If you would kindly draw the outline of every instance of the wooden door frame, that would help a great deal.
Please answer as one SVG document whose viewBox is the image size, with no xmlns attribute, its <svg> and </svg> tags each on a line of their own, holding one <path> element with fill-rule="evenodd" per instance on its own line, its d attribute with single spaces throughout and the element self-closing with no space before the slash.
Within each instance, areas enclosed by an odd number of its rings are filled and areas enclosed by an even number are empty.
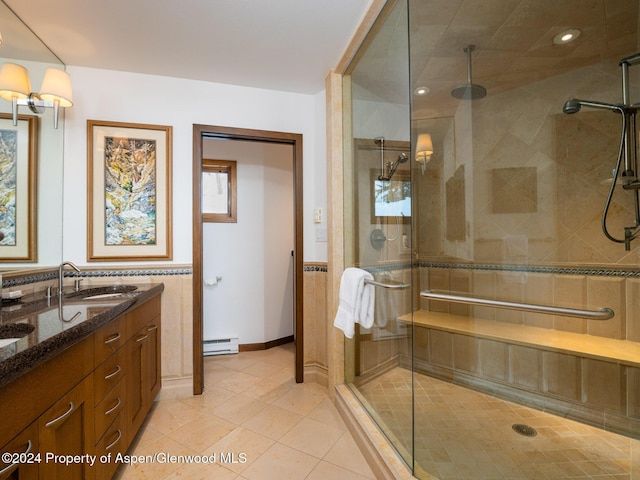
<svg viewBox="0 0 640 480">
<path fill-rule="evenodd" d="M 193 391 L 194 395 L 202 394 L 204 388 L 203 361 L 203 313 L 202 309 L 203 293 L 202 271 L 203 267 L 202 236 L 201 179 L 203 152 L 203 137 L 237 140 L 256 141 L 266 143 L 288 144 L 293 146 L 294 204 L 294 296 L 295 381 L 302 384 L 304 375 L 303 336 L 303 173 L 302 138 L 301 134 L 193 124 L 193 222 L 192 226 L 193 238 L 192 257 L 193 278 L 192 282 L 193 292 Z"/>
</svg>

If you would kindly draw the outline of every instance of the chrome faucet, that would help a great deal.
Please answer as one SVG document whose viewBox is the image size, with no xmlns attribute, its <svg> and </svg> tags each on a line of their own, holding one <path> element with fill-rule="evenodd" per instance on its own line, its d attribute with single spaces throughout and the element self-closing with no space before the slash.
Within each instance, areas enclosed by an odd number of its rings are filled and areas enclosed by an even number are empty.
<svg viewBox="0 0 640 480">
<path fill-rule="evenodd" d="M 67 265 L 73 268 L 76 272 L 80 272 L 81 271 L 76 265 L 69 261 L 65 261 L 60 264 L 59 268 L 58 283 L 58 293 L 61 297 L 62 296 L 63 286 L 63 281 L 64 269 L 65 265 Z"/>
</svg>

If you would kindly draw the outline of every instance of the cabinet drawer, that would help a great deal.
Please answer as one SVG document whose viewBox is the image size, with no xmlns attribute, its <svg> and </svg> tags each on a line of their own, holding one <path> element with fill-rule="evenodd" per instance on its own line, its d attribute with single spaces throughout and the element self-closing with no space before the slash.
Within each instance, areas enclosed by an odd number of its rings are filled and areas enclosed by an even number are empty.
<svg viewBox="0 0 640 480">
<path fill-rule="evenodd" d="M 102 327 L 94 334 L 95 358 L 95 366 L 99 365 L 108 357 L 120 348 L 127 341 L 127 333 L 126 329 L 125 316 L 120 316 Z"/>
<path fill-rule="evenodd" d="M 121 348 L 115 353 L 106 359 L 105 362 L 98 366 L 94 373 L 94 389 L 95 405 L 101 402 L 107 393 L 111 391 L 120 380 L 125 376 L 126 364 L 126 358 L 125 349 Z"/>
<path fill-rule="evenodd" d="M 108 428 L 103 436 L 97 444 L 95 453 L 97 458 L 111 454 L 111 462 L 104 463 L 100 463 L 96 469 L 96 480 L 107 480 L 112 478 L 119 464 L 114 461 L 117 453 L 125 453 L 127 448 L 128 440 L 126 428 L 126 423 L 124 420 L 124 414 L 120 413 Z"/>
<path fill-rule="evenodd" d="M 29 463 L 33 458 L 28 456 L 31 454 L 37 454 L 39 450 L 38 441 L 38 423 L 34 422 L 0 450 L 2 454 L 9 453 L 13 455 L 25 455 L 22 459 L 18 457 L 16 462 L 5 462 L 0 455 L 0 480 L 19 479 L 38 479 L 38 474 L 39 464 L 35 462 Z"/>
<path fill-rule="evenodd" d="M 151 320 L 160 315 L 161 307 L 161 301 L 159 296 L 151 299 L 145 303 L 139 306 L 127 314 L 127 318 L 128 338 L 131 338 L 135 334 Z"/>
<path fill-rule="evenodd" d="M 124 379 L 116 385 L 116 387 L 106 394 L 105 398 L 95 407 L 95 438 L 97 441 L 101 439 L 106 430 L 118 415 L 124 410 L 126 398 L 126 382 Z"/>
</svg>

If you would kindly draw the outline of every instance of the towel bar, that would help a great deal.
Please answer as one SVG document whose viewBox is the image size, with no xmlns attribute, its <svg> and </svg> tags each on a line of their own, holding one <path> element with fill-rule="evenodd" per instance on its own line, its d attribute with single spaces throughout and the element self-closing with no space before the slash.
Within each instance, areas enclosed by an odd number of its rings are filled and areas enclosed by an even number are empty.
<svg viewBox="0 0 640 480">
<path fill-rule="evenodd" d="M 446 294 L 437 293 L 427 290 L 420 292 L 420 296 L 427 299 L 440 300 L 451 302 L 500 308 L 531 312 L 574 317 L 580 317 L 595 320 L 607 320 L 613 318 L 615 314 L 611 308 L 603 308 L 599 310 L 585 310 L 552 306 L 511 302 Z"/>
<path fill-rule="evenodd" d="M 408 286 L 410 285 L 402 284 L 390 284 L 378 282 L 373 280 L 366 279 L 364 280 L 365 284 L 369 284 L 378 287 L 394 290 L 403 290 L 410 287 Z"/>
</svg>

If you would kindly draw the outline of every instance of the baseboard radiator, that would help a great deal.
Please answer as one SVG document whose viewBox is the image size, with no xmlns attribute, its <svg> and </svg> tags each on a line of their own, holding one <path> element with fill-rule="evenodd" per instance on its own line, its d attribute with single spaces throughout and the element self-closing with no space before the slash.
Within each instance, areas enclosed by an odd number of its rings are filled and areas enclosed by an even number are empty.
<svg viewBox="0 0 640 480">
<path fill-rule="evenodd" d="M 238 353 L 239 349 L 238 337 L 229 338 L 215 339 L 204 340 L 203 345 L 203 353 L 205 356 L 216 355 L 229 354 L 233 354 Z"/>
</svg>

